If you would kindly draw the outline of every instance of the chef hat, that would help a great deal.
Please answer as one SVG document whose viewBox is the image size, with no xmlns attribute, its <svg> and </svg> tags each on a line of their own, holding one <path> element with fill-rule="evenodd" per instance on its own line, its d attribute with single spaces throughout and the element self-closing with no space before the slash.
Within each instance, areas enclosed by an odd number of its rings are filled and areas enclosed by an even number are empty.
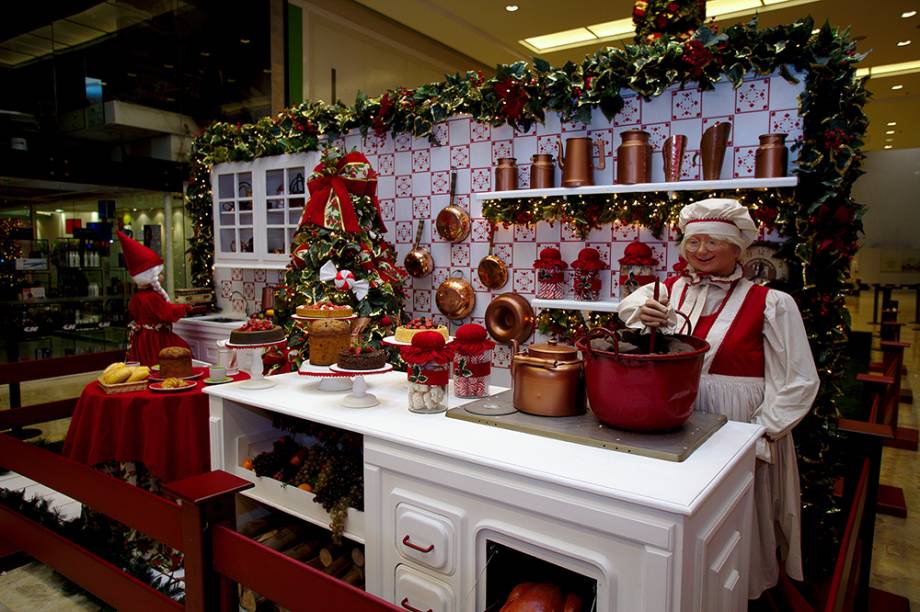
<svg viewBox="0 0 920 612">
<path fill-rule="evenodd" d="M 682 208 L 679 214 L 678 224 L 685 240 L 692 235 L 701 234 L 733 243 L 743 250 L 747 248 L 756 238 L 758 230 L 747 208 L 741 205 L 737 200 L 728 198 L 709 198 L 692 203 Z"/>
</svg>

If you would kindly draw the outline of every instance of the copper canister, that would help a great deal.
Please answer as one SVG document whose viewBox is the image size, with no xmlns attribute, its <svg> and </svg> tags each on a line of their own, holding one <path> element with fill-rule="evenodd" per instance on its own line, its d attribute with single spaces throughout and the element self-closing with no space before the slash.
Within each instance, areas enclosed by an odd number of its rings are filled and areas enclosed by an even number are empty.
<svg viewBox="0 0 920 612">
<path fill-rule="evenodd" d="M 516 163 L 516 159 L 511 157 L 498 158 L 498 164 L 495 169 L 495 190 L 500 191 L 517 190 L 518 170 Z"/>
<path fill-rule="evenodd" d="M 642 130 L 628 130 L 621 133 L 622 142 L 617 150 L 617 182 L 621 184 L 634 184 L 651 182 L 651 166 L 652 148 L 649 142 L 650 133 Z"/>
<path fill-rule="evenodd" d="M 553 157 L 551 154 L 533 154 L 530 172 L 530 189 L 544 189 L 554 187 L 554 175 L 555 171 Z"/>
<path fill-rule="evenodd" d="M 527 350 L 526 354 L 517 352 L 517 341 L 512 341 L 514 353 L 511 364 L 513 403 L 515 408 L 522 412 L 539 416 L 571 416 L 585 413 L 585 392 L 583 370 L 583 363 L 574 347 L 553 342 L 531 345 Z"/>
<path fill-rule="evenodd" d="M 788 152 L 785 142 L 786 134 L 781 133 L 759 135 L 760 144 L 756 151 L 755 158 L 755 178 L 763 178 L 782 177 L 786 176 Z"/>
</svg>

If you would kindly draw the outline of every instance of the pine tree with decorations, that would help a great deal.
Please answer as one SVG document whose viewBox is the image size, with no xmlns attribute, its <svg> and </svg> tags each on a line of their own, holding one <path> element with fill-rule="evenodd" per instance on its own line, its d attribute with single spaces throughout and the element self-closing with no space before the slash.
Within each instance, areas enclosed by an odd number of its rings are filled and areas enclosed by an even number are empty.
<svg viewBox="0 0 920 612">
<path fill-rule="evenodd" d="M 371 319 L 360 335 L 366 345 L 380 348 L 382 339 L 394 333 L 395 327 L 405 320 L 403 282 L 407 275 L 396 263 L 396 250 L 384 237 L 386 228 L 381 217 L 376 192 L 377 175 L 364 155 L 356 151 L 344 154 L 335 147 L 326 148 L 308 180 L 310 196 L 291 246 L 292 257 L 285 276 L 285 283 L 276 295 L 276 320 L 285 327 L 288 335 L 288 362 L 295 369 L 308 357 L 308 339 L 297 321 L 291 318 L 299 305 L 325 302 L 351 306 L 357 316 Z"/>
</svg>

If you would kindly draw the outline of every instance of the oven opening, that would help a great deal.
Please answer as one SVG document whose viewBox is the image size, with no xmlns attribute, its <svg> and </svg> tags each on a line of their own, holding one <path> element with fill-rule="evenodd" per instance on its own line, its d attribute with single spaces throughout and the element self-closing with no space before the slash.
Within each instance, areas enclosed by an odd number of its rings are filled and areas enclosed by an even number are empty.
<svg viewBox="0 0 920 612">
<path fill-rule="evenodd" d="M 597 580 L 548 561 L 492 540 L 486 540 L 486 612 L 499 612 L 509 601 L 509 597 L 516 599 L 518 603 L 508 608 L 515 610 L 556 610 L 568 612 L 593 612 L 596 608 Z"/>
</svg>

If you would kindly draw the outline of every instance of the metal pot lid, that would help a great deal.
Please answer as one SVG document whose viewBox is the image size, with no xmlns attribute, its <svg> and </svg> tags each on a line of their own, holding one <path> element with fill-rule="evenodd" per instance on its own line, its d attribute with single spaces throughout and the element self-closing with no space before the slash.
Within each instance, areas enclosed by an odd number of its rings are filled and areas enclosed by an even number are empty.
<svg viewBox="0 0 920 612">
<path fill-rule="evenodd" d="M 548 343 L 542 344 L 533 344 L 528 347 L 528 355 L 535 358 L 540 358 L 558 361 L 577 360 L 577 349 L 571 345 L 559 344 L 554 341 L 549 341 Z"/>
</svg>

